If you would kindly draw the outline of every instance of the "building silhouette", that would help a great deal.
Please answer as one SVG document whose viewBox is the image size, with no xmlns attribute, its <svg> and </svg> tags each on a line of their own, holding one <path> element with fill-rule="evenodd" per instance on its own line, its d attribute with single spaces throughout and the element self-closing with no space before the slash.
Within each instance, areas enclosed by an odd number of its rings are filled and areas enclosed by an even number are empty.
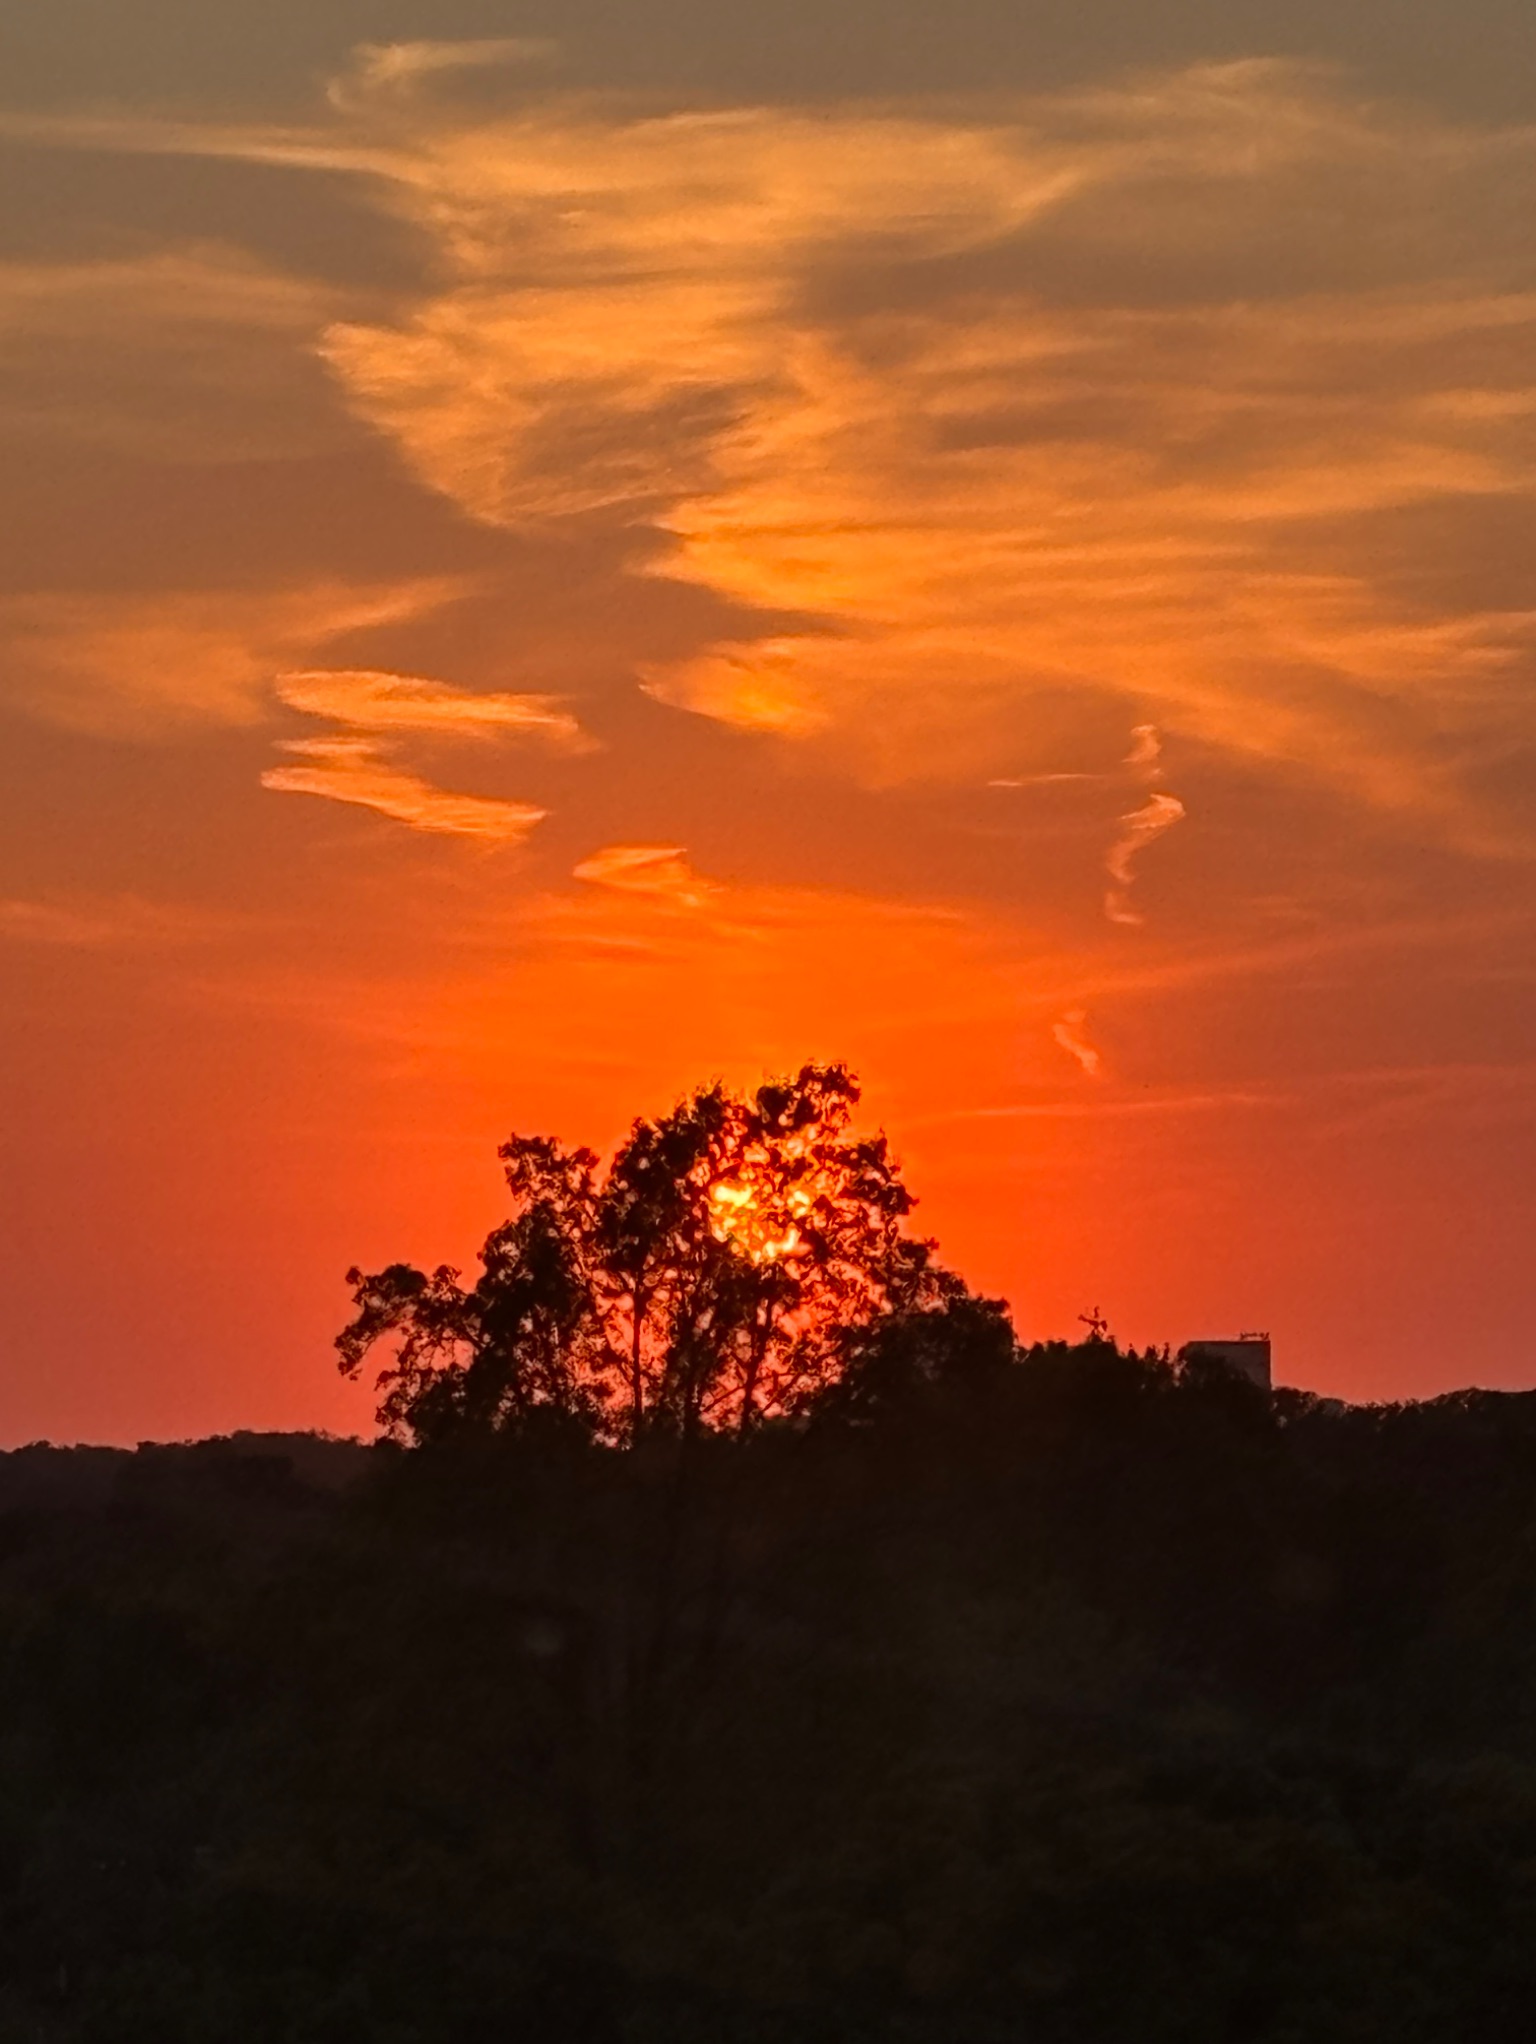
<svg viewBox="0 0 1536 2044">
<path fill-rule="evenodd" d="M 1246 1332 L 1232 1338 L 1202 1339 L 1186 1343 L 1179 1351 L 1180 1362 L 1210 1362 L 1226 1368 L 1268 1392 L 1272 1387 L 1271 1342 L 1268 1333 Z"/>
</svg>

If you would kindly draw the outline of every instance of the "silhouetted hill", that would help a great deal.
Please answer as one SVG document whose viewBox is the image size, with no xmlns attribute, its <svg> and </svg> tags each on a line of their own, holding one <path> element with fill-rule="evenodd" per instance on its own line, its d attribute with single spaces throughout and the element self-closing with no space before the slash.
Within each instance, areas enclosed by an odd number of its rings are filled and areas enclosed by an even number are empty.
<svg viewBox="0 0 1536 2044">
<path fill-rule="evenodd" d="M 124 1486 L 174 1474 L 181 1480 L 239 1489 L 240 1484 L 280 1479 L 323 1490 L 343 1488 L 364 1471 L 370 1451 L 360 1442 L 312 1432 L 240 1432 L 197 1442 L 142 1443 L 135 1449 L 90 1446 L 60 1447 L 43 1441 L 0 1453 L 0 1514 L 19 1510 L 102 1509 Z"/>
<path fill-rule="evenodd" d="M 112 2044 L 470 2044 L 517 2038 L 645 2044 L 1050 2044 L 1524 2040 L 1536 1977 L 1536 1395 L 1469 1392 L 1419 1405 L 1341 1408 L 1090 1344 L 1008 1353 L 983 1315 L 961 1306 L 895 1330 L 804 1424 L 621 1452 L 554 1432 L 406 1452 L 296 1434 L 119 1450 L 26 1448 L 0 1460 L 0 2038 Z"/>
</svg>

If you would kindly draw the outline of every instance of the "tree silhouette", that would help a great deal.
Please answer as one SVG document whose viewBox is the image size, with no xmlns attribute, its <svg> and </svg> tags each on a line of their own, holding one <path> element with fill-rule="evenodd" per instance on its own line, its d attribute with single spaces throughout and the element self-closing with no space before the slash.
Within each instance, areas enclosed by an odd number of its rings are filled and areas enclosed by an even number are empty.
<svg viewBox="0 0 1536 2044">
<path fill-rule="evenodd" d="M 878 1323 L 958 1297 L 965 1288 L 933 1260 L 933 1245 L 904 1231 L 913 1204 L 882 1135 L 858 1136 L 849 1128 L 860 1088 L 845 1066 L 807 1064 L 795 1076 L 738 1096 L 719 1084 L 699 1089 L 659 1120 L 637 1120 L 605 1172 L 593 1152 L 516 1134 L 500 1148 L 515 1211 L 484 1243 L 479 1279 L 467 1290 L 448 1265 L 428 1273 L 400 1263 L 374 1274 L 349 1271 L 357 1314 L 338 1339 L 342 1372 L 354 1376 L 377 1341 L 393 1338 L 393 1359 L 379 1376 L 381 1422 L 395 1435 L 420 1441 L 463 1429 L 497 1434 L 555 1421 L 604 1440 L 633 1442 L 652 1429 L 689 1439 L 703 1431 L 747 1432 L 766 1418 L 795 1413 L 840 1375 L 854 1341 Z"/>
</svg>

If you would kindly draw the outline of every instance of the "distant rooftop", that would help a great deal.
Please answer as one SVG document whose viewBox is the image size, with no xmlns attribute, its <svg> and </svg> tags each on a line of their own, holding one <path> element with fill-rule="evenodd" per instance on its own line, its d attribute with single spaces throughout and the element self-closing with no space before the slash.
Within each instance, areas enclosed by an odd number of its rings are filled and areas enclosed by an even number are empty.
<svg viewBox="0 0 1536 2044">
<path fill-rule="evenodd" d="M 1203 1338 L 1187 1342 L 1179 1351 L 1180 1361 L 1205 1360 L 1223 1365 L 1267 1391 L 1272 1388 L 1271 1338 L 1267 1332 L 1248 1331 L 1233 1337 Z"/>
</svg>

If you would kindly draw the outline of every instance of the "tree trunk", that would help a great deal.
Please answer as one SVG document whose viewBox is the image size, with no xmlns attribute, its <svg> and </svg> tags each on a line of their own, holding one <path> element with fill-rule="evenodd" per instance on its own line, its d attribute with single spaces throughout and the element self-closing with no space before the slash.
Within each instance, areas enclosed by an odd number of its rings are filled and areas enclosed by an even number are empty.
<svg viewBox="0 0 1536 2044">
<path fill-rule="evenodd" d="M 754 1416 L 756 1391 L 772 1330 L 773 1312 L 770 1306 L 758 1328 L 754 1330 L 743 1388 L 742 1409 L 738 1419 L 737 1434 L 738 1439 L 744 1438 L 750 1428 Z"/>
<path fill-rule="evenodd" d="M 632 1315 L 631 1346 L 629 1363 L 630 1379 L 632 1438 L 638 1436 L 643 1416 L 643 1327 L 649 1300 L 644 1289 L 637 1281 L 632 1292 Z"/>
</svg>

